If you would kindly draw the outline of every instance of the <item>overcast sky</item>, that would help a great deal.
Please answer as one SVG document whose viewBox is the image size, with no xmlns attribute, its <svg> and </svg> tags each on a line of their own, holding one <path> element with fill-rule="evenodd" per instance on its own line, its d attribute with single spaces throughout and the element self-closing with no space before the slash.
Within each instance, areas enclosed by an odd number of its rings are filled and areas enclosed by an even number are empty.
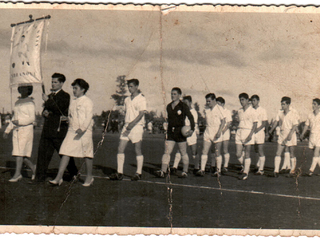
<svg viewBox="0 0 320 240">
<path fill-rule="evenodd" d="M 116 77 L 123 74 L 130 78 L 139 78 L 140 87 L 147 99 L 149 110 L 163 111 L 170 100 L 170 91 L 172 87 L 181 87 L 183 94 L 192 95 L 202 108 L 205 102 L 204 96 L 210 91 L 225 98 L 229 109 L 239 109 L 238 94 L 246 91 L 249 95 L 258 94 L 261 99 L 261 105 L 266 108 L 270 119 L 275 115 L 280 106 L 280 100 L 282 96 L 292 97 L 292 104 L 301 114 L 302 120 L 311 109 L 311 102 L 314 97 L 320 97 L 319 79 L 320 37 L 320 16 L 315 14 L 225 13 L 199 12 L 184 12 L 174 11 L 162 16 L 162 27 L 160 23 L 160 13 L 156 11 L 43 10 L 2 10 L 0 12 L 1 25 L 0 30 L 0 73 L 2 85 L 0 107 L 10 111 L 9 76 L 11 23 L 27 20 L 29 14 L 39 17 L 49 14 L 51 15 L 47 45 L 47 52 L 43 51 L 42 60 L 43 75 L 47 90 L 50 90 L 51 73 L 58 72 L 64 73 L 68 79 L 63 89 L 72 94 L 70 83 L 76 78 L 83 78 L 90 83 L 88 94 L 95 104 L 95 112 L 99 114 L 103 110 L 113 109 L 113 101 L 110 96 L 116 91 Z M 37 110 L 41 111 L 41 96 L 38 88 L 33 95 L 37 102 Z M 163 75 L 160 74 L 160 65 L 163 69 Z M 160 31 L 162 35 L 162 46 L 160 39 Z"/>
</svg>

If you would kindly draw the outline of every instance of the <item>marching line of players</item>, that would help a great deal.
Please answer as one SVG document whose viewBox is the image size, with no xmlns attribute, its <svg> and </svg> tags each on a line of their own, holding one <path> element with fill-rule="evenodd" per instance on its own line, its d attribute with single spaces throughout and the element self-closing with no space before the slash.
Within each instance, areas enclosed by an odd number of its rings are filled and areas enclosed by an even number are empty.
<svg viewBox="0 0 320 240">
<path fill-rule="evenodd" d="M 161 160 L 161 169 L 156 172 L 158 177 L 163 178 L 170 172 L 176 175 L 179 163 L 182 159 L 183 169 L 179 177 L 184 178 L 188 176 L 189 158 L 187 151 L 187 145 L 191 149 L 195 176 L 204 176 L 209 153 L 212 143 L 214 147 L 213 158 L 211 165 L 215 167 L 215 172 L 211 175 L 218 177 L 227 173 L 230 157 L 229 150 L 230 128 L 232 119 L 230 110 L 224 108 L 225 100 L 221 97 L 216 98 L 215 93 L 210 93 L 205 96 L 206 102 L 205 114 L 206 126 L 203 138 L 203 145 L 200 160 L 197 151 L 197 130 L 198 114 L 192 107 L 192 96 L 184 96 L 181 101 L 182 92 L 180 88 L 176 87 L 171 90 L 171 102 L 166 106 L 167 116 L 167 127 L 164 153 Z M 264 175 L 265 157 L 263 146 L 265 142 L 265 133 L 268 120 L 266 110 L 260 106 L 260 99 L 258 95 L 250 96 L 246 93 L 240 93 L 239 98 L 241 107 L 238 111 L 239 124 L 235 135 L 236 155 L 241 167 L 239 180 L 246 180 L 249 174 L 251 162 L 251 146 L 256 144 L 259 157 L 256 165 L 257 169 L 254 175 Z M 147 108 L 146 99 L 139 90 L 139 80 L 128 80 L 128 88 L 131 95 L 125 99 L 125 125 L 121 133 L 117 157 L 117 172 L 110 176 L 110 180 L 123 180 L 123 168 L 125 156 L 124 150 L 130 140 L 135 146 L 137 167 L 136 174 L 130 179 L 134 181 L 140 180 L 142 175 L 143 157 L 141 150 L 141 146 L 143 133 L 144 117 Z M 295 177 L 297 174 L 295 170 L 296 166 L 295 147 L 297 143 L 297 137 L 299 118 L 297 111 L 290 107 L 291 99 L 285 96 L 281 100 L 281 109 L 278 113 L 268 134 L 272 134 L 276 127 L 280 127 L 280 133 L 278 138 L 276 155 L 274 159 L 274 173 L 269 177 L 278 177 L 280 172 L 289 171 L 288 177 Z M 308 176 L 312 176 L 317 163 L 320 167 L 320 117 L 319 113 L 320 99 L 316 98 L 312 103 L 313 112 L 309 115 L 300 138 L 303 139 L 308 129 L 310 130 L 309 148 L 315 150 Z M 169 167 L 171 154 L 176 144 L 178 145 L 178 151 L 175 155 L 173 169 Z M 191 128 L 186 134 L 182 134 L 182 129 L 185 125 Z M 284 150 L 284 164 L 280 170 L 281 156 Z"/>
<path fill-rule="evenodd" d="M 21 170 L 23 161 L 31 168 L 33 182 L 45 182 L 46 172 L 55 148 L 62 157 L 59 168 L 59 172 L 55 179 L 48 182 L 54 185 L 62 185 L 64 172 L 67 166 L 70 174 L 76 179 L 78 174 L 72 157 L 85 158 L 87 167 L 87 174 L 84 186 L 90 186 L 94 180 L 92 175 L 93 145 L 92 134 L 93 118 L 93 102 L 85 96 L 90 85 L 83 79 L 76 79 L 72 84 L 75 98 L 71 103 L 68 110 L 69 101 L 59 99 L 65 95 L 68 100 L 70 96 L 61 89 L 65 80 L 64 75 L 56 73 L 52 76 L 52 93 L 48 96 L 43 93 L 43 98 L 46 104 L 43 113 L 46 120 L 42 131 L 50 129 L 49 133 L 42 134 L 42 138 L 46 138 L 46 143 L 38 148 L 47 156 L 45 157 L 38 153 L 38 160 L 36 165 L 29 160 L 32 151 L 33 137 L 33 123 L 35 119 L 35 109 L 33 100 L 29 97 L 32 92 L 32 86 L 22 86 L 18 88 L 21 96 L 15 104 L 15 113 L 4 133 L 4 139 L 8 136 L 9 132 L 13 131 L 12 139 L 13 145 L 12 155 L 16 158 L 16 172 L 9 182 L 17 182 L 22 179 Z M 216 98 L 215 93 L 208 93 L 205 97 L 206 102 L 205 115 L 206 126 L 203 137 L 202 153 L 197 153 L 197 131 L 198 114 L 192 107 L 192 96 L 184 96 L 181 101 L 182 93 L 180 88 L 176 87 L 171 90 L 171 102 L 166 106 L 167 116 L 167 126 L 164 152 L 161 161 L 161 169 L 156 172 L 158 177 L 164 178 L 170 170 L 173 174 L 177 174 L 177 168 L 181 160 L 184 168 L 179 176 L 183 178 L 188 177 L 189 163 L 189 157 L 187 151 L 188 145 L 192 153 L 192 163 L 194 163 L 194 175 L 199 176 L 204 176 L 209 154 L 213 154 L 211 165 L 216 167 L 213 176 L 218 177 L 228 172 L 230 156 L 229 151 L 230 130 L 232 119 L 231 112 L 224 107 L 226 101 L 221 97 Z M 246 180 L 249 174 L 251 162 L 251 146 L 255 144 L 259 156 L 256 175 L 264 175 L 265 157 L 263 146 L 265 142 L 265 134 L 267 123 L 267 114 L 265 109 L 260 106 L 260 100 L 258 95 L 250 96 L 246 93 L 240 93 L 239 98 L 241 106 L 237 113 L 239 122 L 235 137 L 236 155 L 241 167 L 239 180 Z M 110 180 L 122 180 L 125 160 L 125 150 L 129 141 L 134 144 L 137 164 L 137 170 L 131 180 L 136 181 L 141 179 L 144 159 L 141 148 L 143 137 L 147 103 L 146 99 L 139 89 L 139 79 L 129 79 L 127 84 L 130 95 L 124 100 L 125 110 L 125 123 L 121 133 L 117 156 L 117 172 L 110 176 Z M 297 146 L 297 137 L 299 118 L 297 111 L 290 107 L 291 101 L 290 97 L 281 97 L 281 109 L 271 127 L 270 134 L 279 126 L 280 132 L 274 162 L 274 171 L 271 177 L 278 177 L 281 171 L 289 171 L 288 177 L 297 177 L 296 166 L 295 146 Z M 320 99 L 316 98 L 312 102 L 313 112 L 309 114 L 300 138 L 302 141 L 308 129 L 310 129 L 309 146 L 314 152 L 311 166 L 307 175 L 312 176 L 316 166 L 320 164 Z M 172 170 L 169 166 L 171 153 L 177 143 L 179 152 L 176 152 Z M 281 156 L 284 150 L 284 163 L 280 170 Z M 189 130 L 185 131 L 185 126 L 189 126 Z"/>
</svg>

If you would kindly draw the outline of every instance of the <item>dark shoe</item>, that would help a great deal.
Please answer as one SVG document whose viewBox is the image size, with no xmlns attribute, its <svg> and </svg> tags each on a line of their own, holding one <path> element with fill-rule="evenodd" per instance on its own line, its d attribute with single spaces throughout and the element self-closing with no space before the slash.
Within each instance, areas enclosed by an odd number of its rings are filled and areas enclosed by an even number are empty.
<svg viewBox="0 0 320 240">
<path fill-rule="evenodd" d="M 131 177 L 131 181 L 136 181 L 141 180 L 141 176 L 143 175 L 136 173 L 135 175 Z"/>
<path fill-rule="evenodd" d="M 279 172 L 279 174 L 286 174 L 290 173 L 290 169 L 281 169 Z"/>
<path fill-rule="evenodd" d="M 156 176 L 159 178 L 165 178 L 165 174 L 162 170 L 158 170 L 157 172 L 156 170 Z"/>
<path fill-rule="evenodd" d="M 182 172 L 180 176 L 178 177 L 181 178 L 187 178 L 188 176 L 189 175 L 185 172 Z"/>
<path fill-rule="evenodd" d="M 199 176 L 204 177 L 205 173 L 204 171 L 200 170 L 196 173 L 196 176 Z"/>
<path fill-rule="evenodd" d="M 211 173 L 215 173 L 216 171 L 216 167 L 211 167 L 210 170 Z"/>
<path fill-rule="evenodd" d="M 297 174 L 295 172 L 291 172 L 285 177 L 289 178 L 293 178 L 297 177 Z"/>
<path fill-rule="evenodd" d="M 279 177 L 279 173 L 273 172 L 275 173 L 273 173 L 267 176 L 269 177 L 278 178 Z"/>
<path fill-rule="evenodd" d="M 176 168 L 172 168 L 170 171 L 171 174 L 173 175 L 177 175 L 177 169 Z"/>
<path fill-rule="evenodd" d="M 258 170 L 258 171 L 253 174 L 255 175 L 264 175 L 264 171 L 262 171 Z"/>
<path fill-rule="evenodd" d="M 216 171 L 216 172 L 213 173 L 212 176 L 215 177 L 219 178 L 221 175 L 220 173 Z"/>
<path fill-rule="evenodd" d="M 194 169 L 193 172 L 194 175 L 196 175 L 196 173 L 200 170 L 198 169 Z"/>
<path fill-rule="evenodd" d="M 243 174 L 237 179 L 242 180 L 247 180 L 248 176 L 249 175 L 245 173 L 241 173 Z"/>
<path fill-rule="evenodd" d="M 309 171 L 309 172 L 304 175 L 310 177 L 313 175 L 313 172 Z"/>
<path fill-rule="evenodd" d="M 228 172 L 228 168 L 223 167 L 221 171 L 222 176 L 223 175 L 226 175 Z"/>
<path fill-rule="evenodd" d="M 112 175 L 108 178 L 111 180 L 122 180 L 123 178 L 123 174 L 118 173 L 115 173 L 111 174 Z"/>
</svg>

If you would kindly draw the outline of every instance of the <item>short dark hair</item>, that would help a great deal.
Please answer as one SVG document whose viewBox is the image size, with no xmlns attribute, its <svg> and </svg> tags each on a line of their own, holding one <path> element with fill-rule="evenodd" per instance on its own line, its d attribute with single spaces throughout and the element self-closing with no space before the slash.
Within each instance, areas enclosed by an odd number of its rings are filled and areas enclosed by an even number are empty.
<svg viewBox="0 0 320 240">
<path fill-rule="evenodd" d="M 191 104 L 192 102 L 192 97 L 189 95 L 186 96 L 185 97 L 184 95 L 183 100 L 188 100 Z"/>
<path fill-rule="evenodd" d="M 215 94 L 214 93 L 210 93 L 206 95 L 205 98 L 208 99 L 206 98 L 211 98 L 213 100 L 217 99 L 216 98 Z"/>
<path fill-rule="evenodd" d="M 284 96 L 283 98 L 282 96 L 281 102 L 284 102 L 289 105 L 290 103 L 291 105 L 291 98 L 286 96 Z"/>
<path fill-rule="evenodd" d="M 259 96 L 255 94 L 256 95 L 252 95 L 250 99 L 251 99 L 252 102 L 252 99 L 256 99 L 256 100 L 260 101 L 260 100 Z"/>
<path fill-rule="evenodd" d="M 60 83 L 63 82 L 63 84 L 66 80 L 65 76 L 62 74 L 58 73 L 54 73 L 52 76 L 52 78 L 57 78 Z"/>
<path fill-rule="evenodd" d="M 86 93 L 89 88 L 89 84 L 84 80 L 79 78 L 75 80 L 74 80 L 72 84 L 70 85 L 74 86 L 77 85 L 81 88 L 84 89 L 84 93 Z"/>
<path fill-rule="evenodd" d="M 171 92 L 174 91 L 176 91 L 180 96 L 182 93 L 182 92 L 180 88 L 176 87 L 172 88 Z"/>
<path fill-rule="evenodd" d="M 225 101 L 223 97 L 220 97 L 216 98 L 216 101 L 221 103 L 224 104 L 225 104 Z"/>
<path fill-rule="evenodd" d="M 23 88 L 27 88 L 28 92 L 28 96 L 30 96 L 32 94 L 33 90 L 33 86 L 31 85 L 23 85 L 18 87 L 18 91 L 21 95 L 21 89 Z"/>
<path fill-rule="evenodd" d="M 239 99 L 242 98 L 249 99 L 249 95 L 246 93 L 242 93 L 240 94 L 239 95 Z"/>
<path fill-rule="evenodd" d="M 139 80 L 137 79 L 129 79 L 131 80 L 127 80 L 127 85 L 131 84 L 132 82 L 135 86 L 139 86 Z"/>
<path fill-rule="evenodd" d="M 319 98 L 315 98 L 314 100 L 313 98 L 313 102 L 316 102 L 319 106 L 320 104 L 320 99 Z"/>
</svg>

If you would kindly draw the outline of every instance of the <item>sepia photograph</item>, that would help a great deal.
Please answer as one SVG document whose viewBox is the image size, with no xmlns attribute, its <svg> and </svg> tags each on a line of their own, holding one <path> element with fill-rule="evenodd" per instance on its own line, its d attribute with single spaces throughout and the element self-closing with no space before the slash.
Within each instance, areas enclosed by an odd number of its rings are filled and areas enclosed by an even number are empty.
<svg viewBox="0 0 320 240">
<path fill-rule="evenodd" d="M 35 3 L 0 3 L 0 79 L 1 83 L 0 108 L 0 232 L 66 233 L 129 234 L 151 234 L 242 235 L 251 234 L 292 236 L 299 235 L 314 236 L 319 228 L 320 196 L 318 185 L 320 178 L 320 49 L 320 9 L 315 6 L 292 6 L 166 5 Z"/>
</svg>

